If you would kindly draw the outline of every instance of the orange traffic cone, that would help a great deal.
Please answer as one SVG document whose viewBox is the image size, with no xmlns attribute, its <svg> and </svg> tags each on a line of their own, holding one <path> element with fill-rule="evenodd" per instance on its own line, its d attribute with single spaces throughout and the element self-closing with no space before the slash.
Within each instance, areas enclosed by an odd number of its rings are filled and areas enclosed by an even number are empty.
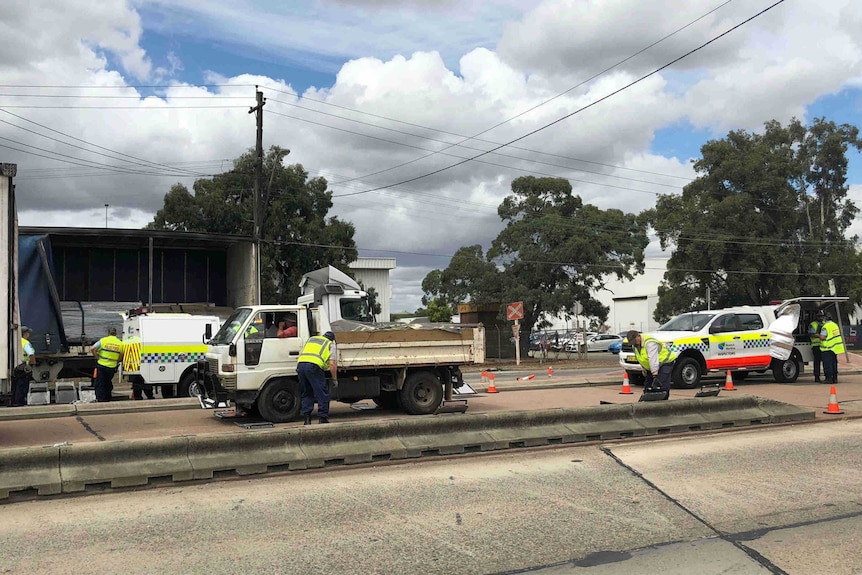
<svg viewBox="0 0 862 575">
<path fill-rule="evenodd" d="M 534 373 L 530 375 L 525 377 L 521 377 L 517 378 L 517 381 L 533 380 L 535 377 Z"/>
<path fill-rule="evenodd" d="M 547 373 L 548 377 L 552 377 L 553 375 L 553 368 L 551 367 L 549 367 Z"/>
<path fill-rule="evenodd" d="M 481 374 L 481 383 L 486 383 L 488 380 L 488 372 L 486 371 L 482 371 Z"/>
<path fill-rule="evenodd" d="M 488 375 L 489 381 L 489 385 L 486 391 L 488 393 L 498 393 L 498 391 L 496 387 L 495 388 L 494 375 L 493 373 L 489 373 Z"/>
<path fill-rule="evenodd" d="M 830 391 L 830 397 L 827 409 L 823 413 L 830 414 L 843 414 L 845 411 L 841 410 L 837 400 L 836 387 L 832 384 Z"/>
<path fill-rule="evenodd" d="M 730 370 L 727 370 L 726 375 L 726 379 L 725 384 L 724 391 L 734 391 L 736 390 L 733 383 L 732 375 Z"/>
<path fill-rule="evenodd" d="M 624 372 L 624 376 L 622 384 L 622 388 L 619 394 L 633 394 L 631 389 L 627 372 Z"/>
</svg>

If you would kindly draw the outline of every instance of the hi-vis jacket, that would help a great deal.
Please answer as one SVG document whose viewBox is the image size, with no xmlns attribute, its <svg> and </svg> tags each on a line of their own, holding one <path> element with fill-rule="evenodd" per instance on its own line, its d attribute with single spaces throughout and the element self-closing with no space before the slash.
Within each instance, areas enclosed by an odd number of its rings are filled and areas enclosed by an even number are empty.
<svg viewBox="0 0 862 575">
<path fill-rule="evenodd" d="M 671 351 L 664 343 L 652 336 L 641 335 L 642 345 L 639 349 L 635 347 L 635 354 L 639 363 L 645 370 L 652 371 L 657 371 L 661 366 L 670 364 L 675 361 L 677 354 Z M 651 366 L 651 359 L 658 362 L 653 370 Z M 651 350 L 657 357 L 650 357 Z M 651 348 L 647 347 L 652 344 Z"/>
<path fill-rule="evenodd" d="M 311 363 L 319 367 L 324 370 L 328 369 L 331 352 L 331 347 L 332 341 L 325 337 L 321 336 L 312 336 L 305 344 L 297 361 L 299 363 Z"/>
<path fill-rule="evenodd" d="M 845 349 L 839 326 L 834 321 L 828 321 L 823 324 L 821 331 L 822 340 L 821 345 L 821 351 L 831 351 L 837 355 L 845 352 Z"/>
</svg>

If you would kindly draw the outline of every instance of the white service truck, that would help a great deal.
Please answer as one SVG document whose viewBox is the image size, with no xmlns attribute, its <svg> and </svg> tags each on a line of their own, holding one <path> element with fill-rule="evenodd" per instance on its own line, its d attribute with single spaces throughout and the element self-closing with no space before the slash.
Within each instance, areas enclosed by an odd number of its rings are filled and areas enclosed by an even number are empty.
<svg viewBox="0 0 862 575">
<path fill-rule="evenodd" d="M 130 311 L 124 318 L 122 338 L 125 348 L 121 371 L 122 380 L 135 384 L 151 386 L 160 386 L 163 397 L 199 397 L 201 393 L 197 386 L 194 370 L 198 360 L 204 359 L 207 348 L 206 342 L 219 330 L 220 317 L 179 313 L 151 313 L 147 308 Z"/>
<path fill-rule="evenodd" d="M 298 418 L 300 407 L 300 388 L 296 372 L 296 361 L 308 337 L 330 330 L 335 333 L 339 386 L 329 388 L 333 400 L 348 403 L 370 398 L 381 407 L 398 407 L 411 414 L 437 413 L 444 399 L 451 400 L 453 390 L 464 384 L 460 366 L 484 363 L 485 352 L 484 328 L 480 325 L 436 324 L 374 324 L 367 296 L 351 278 L 331 268 L 304 275 L 302 287 L 304 292 L 297 305 L 250 306 L 238 308 L 209 342 L 205 360 L 199 361 L 197 370 L 199 386 L 207 391 L 212 405 L 222 405 L 231 400 L 242 410 L 259 413 L 266 420 L 276 423 L 288 422 Z M 297 319 L 297 337 L 278 338 L 272 328 L 288 313 Z"/>
<path fill-rule="evenodd" d="M 814 360 L 807 328 L 817 310 L 829 307 L 836 319 L 840 317 L 837 303 L 848 301 L 848 297 L 799 297 L 768 305 L 696 311 L 678 315 L 655 330 L 645 334 L 657 338 L 677 354 L 672 376 L 673 386 L 683 388 L 694 388 L 700 385 L 702 376 L 710 372 L 723 373 L 729 370 L 737 380 L 743 379 L 751 372 L 763 373 L 771 369 L 775 381 L 781 383 L 795 383 L 804 365 Z M 786 336 L 792 346 L 786 358 L 776 356 L 771 349 L 779 338 L 784 341 L 783 334 L 773 334 L 769 327 L 788 310 L 800 315 L 792 322 L 796 328 Z M 619 357 L 619 362 L 633 384 L 643 384 L 643 374 L 630 343 L 624 340 Z"/>
</svg>

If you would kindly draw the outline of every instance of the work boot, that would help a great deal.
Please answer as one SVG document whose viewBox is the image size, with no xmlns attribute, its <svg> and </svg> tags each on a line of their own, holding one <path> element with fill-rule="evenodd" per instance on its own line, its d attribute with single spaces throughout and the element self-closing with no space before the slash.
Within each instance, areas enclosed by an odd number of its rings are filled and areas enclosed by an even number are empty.
<svg viewBox="0 0 862 575">
<path fill-rule="evenodd" d="M 308 414 L 305 416 L 304 425 L 310 425 L 311 423 L 311 419 L 312 419 L 310 414 Z"/>
<path fill-rule="evenodd" d="M 326 424 L 330 423 L 329 418 L 327 417 L 322 417 L 319 419 L 319 423 L 322 424 Z"/>
</svg>

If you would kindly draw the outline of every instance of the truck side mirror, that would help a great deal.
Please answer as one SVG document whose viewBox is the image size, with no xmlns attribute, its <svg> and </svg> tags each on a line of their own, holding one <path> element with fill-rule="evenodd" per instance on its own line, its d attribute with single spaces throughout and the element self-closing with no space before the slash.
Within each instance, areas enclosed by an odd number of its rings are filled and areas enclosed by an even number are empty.
<svg viewBox="0 0 862 575">
<path fill-rule="evenodd" d="M 205 327 L 204 342 L 208 341 L 213 338 L 211 337 L 213 336 L 212 331 L 212 325 L 210 324 L 206 324 Z"/>
<path fill-rule="evenodd" d="M 236 343 L 230 343 L 228 351 L 228 355 L 232 357 L 236 357 L 237 353 Z"/>
</svg>

